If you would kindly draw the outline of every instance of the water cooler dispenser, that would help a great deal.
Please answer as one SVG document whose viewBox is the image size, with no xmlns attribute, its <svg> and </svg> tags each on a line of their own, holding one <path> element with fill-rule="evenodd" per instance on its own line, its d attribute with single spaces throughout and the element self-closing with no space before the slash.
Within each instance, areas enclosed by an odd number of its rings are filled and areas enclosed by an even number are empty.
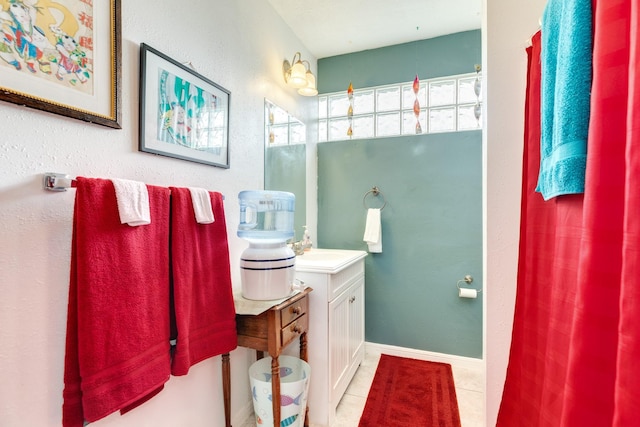
<svg viewBox="0 0 640 427">
<path fill-rule="evenodd" d="M 294 225 L 295 195 L 287 192 L 266 191 L 241 191 L 238 196 L 240 205 L 240 221 L 237 233 L 239 237 L 248 241 L 250 246 L 242 252 L 240 264 L 242 293 L 244 298 L 255 300 L 273 300 L 287 297 L 291 294 L 295 278 L 295 254 L 285 243 L 294 236 Z"/>
</svg>

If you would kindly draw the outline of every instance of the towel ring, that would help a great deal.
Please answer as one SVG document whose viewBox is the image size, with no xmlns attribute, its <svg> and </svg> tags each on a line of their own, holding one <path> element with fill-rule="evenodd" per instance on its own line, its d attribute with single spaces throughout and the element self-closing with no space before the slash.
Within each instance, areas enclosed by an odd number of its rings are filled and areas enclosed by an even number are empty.
<svg viewBox="0 0 640 427">
<path fill-rule="evenodd" d="M 383 204 L 380 208 L 380 210 L 383 210 L 387 203 L 385 198 L 383 194 L 376 185 L 372 189 L 366 192 L 363 197 L 363 205 L 367 210 L 366 199 L 369 194 L 373 194 L 373 196 L 378 196 L 382 197 Z"/>
</svg>

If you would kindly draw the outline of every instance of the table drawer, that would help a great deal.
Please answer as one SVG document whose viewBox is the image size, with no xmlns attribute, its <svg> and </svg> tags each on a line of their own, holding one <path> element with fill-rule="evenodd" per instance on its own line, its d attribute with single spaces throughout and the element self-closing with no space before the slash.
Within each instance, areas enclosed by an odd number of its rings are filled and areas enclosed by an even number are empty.
<svg viewBox="0 0 640 427">
<path fill-rule="evenodd" d="M 301 334 L 307 331 L 308 327 L 308 317 L 306 313 L 305 313 L 289 324 L 282 327 L 281 333 L 282 345 L 285 346 L 290 342 L 296 338 Z"/>
<path fill-rule="evenodd" d="M 305 297 L 299 300 L 294 302 L 280 310 L 281 324 L 283 328 L 294 320 L 298 318 L 304 314 L 308 312 L 308 299 L 305 295 Z"/>
</svg>

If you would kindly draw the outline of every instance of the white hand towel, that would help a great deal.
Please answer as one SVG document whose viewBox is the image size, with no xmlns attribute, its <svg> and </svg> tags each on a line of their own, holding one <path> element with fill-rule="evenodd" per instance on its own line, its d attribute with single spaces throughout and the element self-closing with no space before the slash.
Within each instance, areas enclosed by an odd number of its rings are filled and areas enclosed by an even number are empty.
<svg viewBox="0 0 640 427">
<path fill-rule="evenodd" d="M 368 209 L 364 236 L 363 241 L 367 242 L 370 253 L 382 253 L 382 241 L 381 218 L 381 209 L 375 208 L 377 209 Z"/>
<path fill-rule="evenodd" d="M 111 179 L 115 189 L 116 196 L 121 224 L 127 224 L 131 226 L 147 225 L 151 223 L 148 191 L 145 183 L 136 181 L 121 179 Z"/>
<path fill-rule="evenodd" d="M 194 187 L 188 187 L 191 195 L 196 222 L 200 224 L 209 224 L 215 221 L 214 215 L 212 209 L 211 201 L 209 192 L 206 189 Z"/>
</svg>

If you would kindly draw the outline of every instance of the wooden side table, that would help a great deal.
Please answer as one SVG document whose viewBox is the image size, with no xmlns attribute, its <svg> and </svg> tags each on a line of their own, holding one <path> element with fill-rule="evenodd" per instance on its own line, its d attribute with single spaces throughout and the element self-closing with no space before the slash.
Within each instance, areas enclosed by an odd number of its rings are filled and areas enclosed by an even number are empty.
<svg viewBox="0 0 640 427">
<path fill-rule="evenodd" d="M 272 405 L 274 417 L 274 427 L 280 427 L 281 394 L 280 389 L 280 368 L 278 359 L 283 349 L 300 336 L 300 358 L 306 362 L 308 361 L 307 354 L 308 311 L 309 307 L 308 295 L 313 289 L 307 287 L 304 291 L 300 292 L 259 314 L 236 314 L 236 324 L 239 346 L 255 349 L 259 360 L 264 356 L 264 352 L 268 352 L 272 359 L 271 367 L 272 373 Z M 226 427 L 231 427 L 230 420 L 230 374 L 229 357 L 228 354 L 222 356 L 222 365 L 225 417 Z M 308 406 L 305 418 L 305 426 L 308 427 Z"/>
</svg>

